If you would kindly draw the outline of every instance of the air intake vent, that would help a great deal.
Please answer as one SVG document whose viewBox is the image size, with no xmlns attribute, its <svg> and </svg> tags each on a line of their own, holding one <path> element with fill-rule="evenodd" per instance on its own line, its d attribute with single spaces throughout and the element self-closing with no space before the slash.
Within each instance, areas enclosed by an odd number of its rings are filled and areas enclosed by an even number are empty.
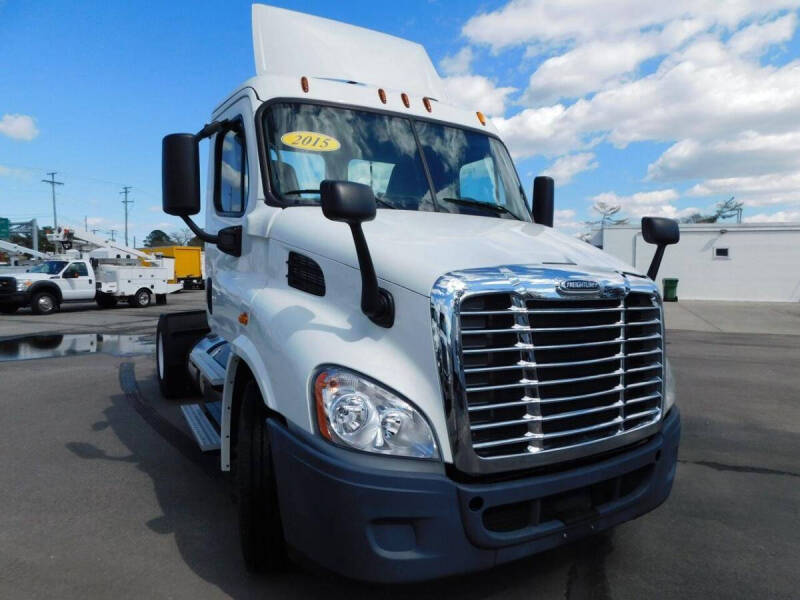
<svg viewBox="0 0 800 600">
<path fill-rule="evenodd" d="M 325 296 L 325 284 L 323 272 L 318 264 L 310 258 L 304 255 L 294 252 L 290 252 L 287 263 L 288 267 L 287 277 L 289 286 L 309 293 L 314 295 L 321 296 Z"/>
</svg>

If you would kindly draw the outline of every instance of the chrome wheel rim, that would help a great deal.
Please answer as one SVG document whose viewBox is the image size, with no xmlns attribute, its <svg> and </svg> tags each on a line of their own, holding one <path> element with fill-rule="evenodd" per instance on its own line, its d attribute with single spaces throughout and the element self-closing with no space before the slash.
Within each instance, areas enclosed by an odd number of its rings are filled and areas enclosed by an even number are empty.
<svg viewBox="0 0 800 600">
<path fill-rule="evenodd" d="M 163 345 L 163 335 L 159 334 L 157 341 L 157 364 L 159 377 L 162 381 L 164 378 L 164 368 Z"/>
<path fill-rule="evenodd" d="M 49 296 L 42 296 L 38 298 L 37 303 L 38 308 L 43 312 L 50 312 L 53 308 L 54 304 L 52 298 Z"/>
<path fill-rule="evenodd" d="M 137 302 L 138 301 L 139 306 L 145 306 L 149 305 L 149 302 L 150 298 L 148 293 L 143 291 L 138 294 Z"/>
</svg>

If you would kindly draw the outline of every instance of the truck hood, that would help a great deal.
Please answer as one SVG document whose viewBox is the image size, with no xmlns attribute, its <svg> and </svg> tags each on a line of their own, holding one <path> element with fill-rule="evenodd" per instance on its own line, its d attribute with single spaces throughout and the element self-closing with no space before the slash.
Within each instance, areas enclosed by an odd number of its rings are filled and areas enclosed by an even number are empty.
<svg viewBox="0 0 800 600">
<path fill-rule="evenodd" d="M 36 281 L 45 280 L 57 277 L 55 276 L 42 273 L 33 273 L 22 271 L 17 271 L 0 273 L 0 276 L 14 277 L 18 280 L 29 280 Z"/>
<path fill-rule="evenodd" d="M 433 284 L 443 274 L 464 269 L 510 265 L 536 265 L 583 268 L 595 271 L 634 272 L 634 268 L 582 241 L 537 224 L 497 218 L 445 213 L 380 209 L 375 220 L 364 224 L 363 227 L 378 277 L 429 297 Z M 348 225 L 327 220 L 319 207 L 292 207 L 284 210 L 272 221 L 270 237 L 291 246 L 358 268 L 358 261 Z"/>
</svg>

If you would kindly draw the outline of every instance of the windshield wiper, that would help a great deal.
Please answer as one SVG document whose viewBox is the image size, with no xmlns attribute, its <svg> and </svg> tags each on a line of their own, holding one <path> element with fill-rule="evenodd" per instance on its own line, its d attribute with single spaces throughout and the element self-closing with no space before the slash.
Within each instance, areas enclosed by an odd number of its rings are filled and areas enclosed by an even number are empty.
<svg viewBox="0 0 800 600">
<path fill-rule="evenodd" d="M 480 201 L 473 198 L 465 197 L 446 197 L 440 199 L 458 204 L 492 210 L 498 213 L 503 213 L 508 214 L 519 220 L 518 216 L 504 206 Z"/>
<path fill-rule="evenodd" d="M 297 190 L 293 190 L 282 192 L 281 191 L 281 195 L 294 195 L 314 193 L 317 194 L 321 193 L 319 189 L 299 189 Z"/>
</svg>

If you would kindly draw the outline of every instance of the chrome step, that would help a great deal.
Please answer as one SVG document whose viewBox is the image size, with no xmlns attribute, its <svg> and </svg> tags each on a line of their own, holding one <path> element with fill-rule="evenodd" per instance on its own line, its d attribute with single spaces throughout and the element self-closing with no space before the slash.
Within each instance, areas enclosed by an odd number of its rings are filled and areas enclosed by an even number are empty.
<svg viewBox="0 0 800 600">
<path fill-rule="evenodd" d="M 202 409 L 199 404 L 181 405 L 181 410 L 202 452 L 206 452 L 220 449 L 220 438 L 219 434 Z"/>
</svg>

